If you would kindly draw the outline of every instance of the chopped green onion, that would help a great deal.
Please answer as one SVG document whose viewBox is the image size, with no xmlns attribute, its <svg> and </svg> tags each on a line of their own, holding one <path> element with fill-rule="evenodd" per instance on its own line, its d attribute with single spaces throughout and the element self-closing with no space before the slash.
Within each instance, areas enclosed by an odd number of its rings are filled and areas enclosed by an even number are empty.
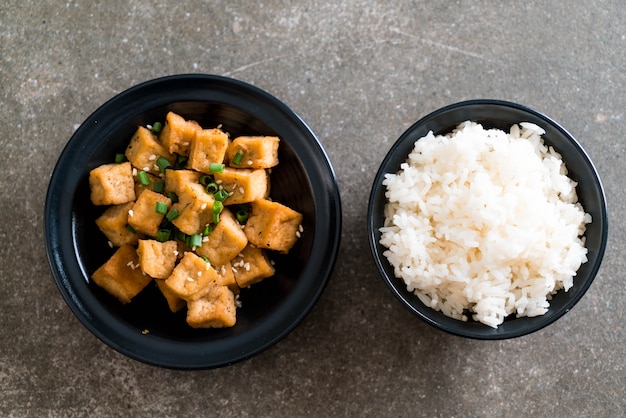
<svg viewBox="0 0 626 418">
<path fill-rule="evenodd" d="M 206 186 L 209 184 L 213 182 L 213 177 L 209 175 L 202 175 L 199 180 L 200 184 L 204 185 L 202 186 Z"/>
<path fill-rule="evenodd" d="M 212 228 L 210 224 L 207 224 L 203 230 L 202 232 L 202 236 L 208 236 L 212 232 Z"/>
<path fill-rule="evenodd" d="M 206 191 L 208 194 L 212 194 L 216 193 L 219 189 L 219 186 L 215 183 L 210 183 L 206 185 Z"/>
<path fill-rule="evenodd" d="M 167 204 L 159 201 L 160 202 L 156 202 L 155 211 L 158 213 L 162 214 L 166 214 L 167 212 Z"/>
<path fill-rule="evenodd" d="M 219 216 L 223 209 L 223 205 L 221 201 L 216 200 L 213 204 L 213 218 L 212 216 L 213 223 L 217 224 L 219 221 Z"/>
<path fill-rule="evenodd" d="M 124 154 L 122 153 L 117 153 L 115 156 L 115 163 L 120 163 L 125 162 L 126 158 Z"/>
<path fill-rule="evenodd" d="M 221 189 L 214 193 L 214 196 L 217 201 L 223 202 L 229 195 L 227 191 L 223 189 Z"/>
<path fill-rule="evenodd" d="M 162 122 L 156 122 L 152 125 L 152 129 L 151 130 L 153 134 L 158 135 L 161 131 L 163 127 L 164 126 L 160 123 Z"/>
<path fill-rule="evenodd" d="M 170 162 L 164 157 L 160 156 L 162 157 L 157 158 L 156 163 L 159 168 L 161 172 L 165 172 L 166 169 L 172 167 Z"/>
<path fill-rule="evenodd" d="M 191 247 L 201 247 L 202 245 L 202 236 L 198 234 L 193 234 L 189 236 L 189 244 L 187 244 Z"/>
<path fill-rule="evenodd" d="M 186 243 L 187 241 L 188 236 L 186 234 L 179 230 L 176 230 L 176 238 Z"/>
<path fill-rule="evenodd" d="M 248 209 L 245 207 L 241 207 L 236 213 L 236 218 L 238 222 L 242 225 L 246 223 L 249 217 Z"/>
<path fill-rule="evenodd" d="M 177 218 L 180 214 L 178 210 L 176 209 L 171 209 L 166 215 L 166 219 L 171 222 L 172 221 Z"/>
<path fill-rule="evenodd" d="M 183 168 L 187 165 L 188 161 L 188 157 L 180 155 L 178 155 L 177 158 L 176 163 L 176 167 L 179 168 Z"/>
<path fill-rule="evenodd" d="M 207 259 L 209 258 L 205 256 L 201 256 L 200 258 L 210 265 L 211 264 L 209 259 Z"/>
<path fill-rule="evenodd" d="M 168 241 L 169 240 L 171 235 L 171 231 L 168 229 L 160 229 L 157 233 L 157 238 L 156 236 L 157 241 L 162 242 Z"/>
<path fill-rule="evenodd" d="M 125 228 L 132 233 L 136 233 L 136 231 L 130 224 L 126 224 Z"/>
<path fill-rule="evenodd" d="M 155 182 L 153 186 L 153 191 L 159 193 L 163 193 L 164 191 L 164 187 L 165 183 L 161 181 L 157 182 Z"/>
<path fill-rule="evenodd" d="M 144 170 L 138 172 L 138 178 L 140 182 L 143 186 L 148 186 L 150 183 L 150 179 L 148 175 Z"/>
<path fill-rule="evenodd" d="M 241 162 L 243 157 L 243 153 L 241 151 L 237 151 L 232 160 L 232 163 L 236 165 L 239 165 Z"/>
<path fill-rule="evenodd" d="M 171 191 L 167 193 L 167 196 L 171 199 L 172 203 L 178 203 L 179 201 L 177 194 L 174 192 Z"/>
<path fill-rule="evenodd" d="M 210 163 L 209 170 L 210 172 L 215 173 L 221 173 L 223 172 L 225 168 L 225 164 L 215 163 Z"/>
</svg>

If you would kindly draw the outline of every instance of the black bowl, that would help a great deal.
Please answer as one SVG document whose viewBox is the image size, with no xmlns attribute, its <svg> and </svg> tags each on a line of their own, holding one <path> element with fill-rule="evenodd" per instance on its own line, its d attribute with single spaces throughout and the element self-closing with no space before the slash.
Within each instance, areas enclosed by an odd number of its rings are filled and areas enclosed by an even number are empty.
<svg viewBox="0 0 626 418">
<path fill-rule="evenodd" d="M 561 126 L 543 114 L 518 104 L 495 100 L 472 100 L 450 105 L 435 111 L 421 119 L 404 132 L 392 147 L 384 159 L 373 182 L 368 208 L 368 232 L 370 245 L 378 270 L 391 291 L 408 309 L 431 325 L 453 334 L 470 338 L 492 340 L 518 337 L 538 330 L 552 323 L 569 311 L 584 295 L 598 272 L 606 246 L 608 230 L 608 219 L 606 201 L 601 181 L 593 164 L 578 142 Z M 508 132 L 511 125 L 522 122 L 530 122 L 540 126 L 545 130 L 544 141 L 560 153 L 569 171 L 569 177 L 578 183 L 577 190 L 579 201 L 593 219 L 585 232 L 588 262 L 582 265 L 574 278 L 574 286 L 566 292 L 561 291 L 554 295 L 547 313 L 539 317 L 508 318 L 496 329 L 470 319 L 466 322 L 451 318 L 423 304 L 413 293 L 408 291 L 403 281 L 395 277 L 393 268 L 383 254 L 386 248 L 379 243 L 381 235 L 379 228 L 383 226 L 386 187 L 381 184 L 386 173 L 396 173 L 414 147 L 415 141 L 432 131 L 436 135 L 450 133 L 459 123 L 469 120 L 482 124 L 486 128 L 497 128 Z"/>
<path fill-rule="evenodd" d="M 119 352 L 148 364 L 177 369 L 197 369 L 224 366 L 250 357 L 268 348 L 283 338 L 301 322 L 321 295 L 334 266 L 339 246 L 341 226 L 341 206 L 337 182 L 329 159 L 317 138 L 301 118 L 275 97 L 255 87 L 237 80 L 217 76 L 188 74 L 171 76 L 146 82 L 122 92 L 97 109 L 76 131 L 61 154 L 50 180 L 45 207 L 45 239 L 49 261 L 57 285 L 67 304 L 82 323 L 101 340 Z M 272 172 L 272 198 L 304 214 L 304 234 L 288 255 L 272 257 L 276 263 L 276 275 L 241 292 L 242 307 L 238 309 L 236 326 L 225 329 L 193 329 L 185 323 L 185 311 L 172 315 L 155 286 L 150 286 L 125 306 L 90 281 L 90 276 L 114 251 L 93 222 L 104 211 L 90 203 L 88 177 L 90 170 L 103 163 L 112 162 L 116 153 L 123 152 L 137 126 L 164 120 L 167 111 L 173 111 L 206 127 L 221 125 L 233 137 L 244 134 L 277 135 L 282 139 L 279 149 L 280 164 Z"/>
</svg>

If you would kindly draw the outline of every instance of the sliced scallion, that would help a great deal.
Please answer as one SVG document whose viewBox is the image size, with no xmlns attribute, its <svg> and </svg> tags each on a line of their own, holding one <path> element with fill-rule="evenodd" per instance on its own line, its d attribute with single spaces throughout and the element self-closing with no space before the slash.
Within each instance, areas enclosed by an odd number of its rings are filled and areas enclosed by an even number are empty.
<svg viewBox="0 0 626 418">
<path fill-rule="evenodd" d="M 163 193 L 164 191 L 164 187 L 165 183 L 161 181 L 157 181 L 159 182 L 155 182 L 153 186 L 153 191 L 159 193 Z"/>
<path fill-rule="evenodd" d="M 180 214 L 178 210 L 176 209 L 171 209 L 171 210 L 167 212 L 166 217 L 167 220 L 171 222 L 172 221 L 177 218 Z"/>
<path fill-rule="evenodd" d="M 210 172 L 215 173 L 221 173 L 223 172 L 225 168 L 225 164 L 215 163 L 210 163 L 209 170 Z"/>
<path fill-rule="evenodd" d="M 213 229 L 212 228 L 210 224 L 207 224 L 203 230 L 201 235 L 204 237 L 210 235 Z"/>
<path fill-rule="evenodd" d="M 166 214 L 167 212 L 167 204 L 163 202 L 156 202 L 155 209 L 156 212 L 160 214 Z"/>
<path fill-rule="evenodd" d="M 163 127 L 162 123 L 160 122 L 156 122 L 152 125 L 152 129 L 151 130 L 153 134 L 158 135 L 161 131 Z"/>
<path fill-rule="evenodd" d="M 229 195 L 227 191 L 223 189 L 221 189 L 214 193 L 214 198 L 218 201 L 223 202 Z"/>
<path fill-rule="evenodd" d="M 126 224 L 125 227 L 128 231 L 132 233 L 136 233 L 136 231 L 130 224 Z"/>
<path fill-rule="evenodd" d="M 243 157 L 243 153 L 241 151 L 237 151 L 232 160 L 232 163 L 236 165 L 239 165 L 241 162 Z"/>
<path fill-rule="evenodd" d="M 209 175 L 202 175 L 199 179 L 200 184 L 204 185 L 202 186 L 206 186 L 209 184 L 213 182 L 213 177 Z"/>
<path fill-rule="evenodd" d="M 245 207 L 241 207 L 236 213 L 236 218 L 238 222 L 242 225 L 246 223 L 249 217 L 248 209 Z"/>
<path fill-rule="evenodd" d="M 219 216 L 223 209 L 223 203 L 217 200 L 213 203 L 213 207 L 212 209 L 213 215 L 212 217 L 213 223 L 217 224 L 219 221 Z"/>
<path fill-rule="evenodd" d="M 170 238 L 171 234 L 171 230 L 167 229 L 160 229 L 157 233 L 157 238 L 156 236 L 157 241 L 162 242 L 168 241 Z"/>
<path fill-rule="evenodd" d="M 187 244 L 191 247 L 201 247 L 202 245 L 202 236 L 198 234 L 193 234 L 189 236 L 189 244 Z"/>
<path fill-rule="evenodd" d="M 176 168 L 185 168 L 188 162 L 188 157 L 180 155 L 178 155 L 176 161 Z"/>
<path fill-rule="evenodd" d="M 211 264 L 209 259 L 207 259 L 209 258 L 205 256 L 201 256 L 200 258 L 210 265 Z"/>
<path fill-rule="evenodd" d="M 162 156 L 157 158 L 156 163 L 159 168 L 159 169 L 161 172 L 165 172 L 166 169 L 172 167 L 170 162 L 164 157 L 163 158 Z"/>
<path fill-rule="evenodd" d="M 172 202 L 173 203 L 178 203 L 179 201 L 179 199 L 176 193 L 171 191 L 167 193 L 168 199 L 169 197 Z"/>
<path fill-rule="evenodd" d="M 143 186 L 148 186 L 150 183 L 150 179 L 148 175 L 145 171 L 141 170 L 143 171 L 139 171 L 137 175 L 140 182 Z"/>
<path fill-rule="evenodd" d="M 206 185 L 206 192 L 209 194 L 214 194 L 219 190 L 219 186 L 215 183 L 210 183 Z"/>
<path fill-rule="evenodd" d="M 125 162 L 126 158 L 124 154 L 122 153 L 117 153 L 115 156 L 115 163 L 120 163 Z"/>
</svg>

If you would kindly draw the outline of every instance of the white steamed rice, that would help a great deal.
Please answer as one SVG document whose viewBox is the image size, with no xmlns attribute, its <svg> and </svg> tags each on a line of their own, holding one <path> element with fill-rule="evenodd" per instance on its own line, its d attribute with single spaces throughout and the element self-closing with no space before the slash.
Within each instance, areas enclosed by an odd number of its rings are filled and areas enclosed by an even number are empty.
<svg viewBox="0 0 626 418">
<path fill-rule="evenodd" d="M 578 202 L 574 181 L 567 177 L 567 170 L 559 154 L 545 145 L 541 137 L 545 132 L 540 126 L 524 122 L 512 126 L 509 133 L 493 129 L 485 130 L 481 125 L 471 122 L 463 122 L 448 136 L 434 136 L 432 132 L 419 140 L 398 173 L 385 175 L 386 196 L 385 221 L 380 242 L 387 248 L 384 254 L 394 268 L 394 272 L 423 303 L 451 317 L 466 321 L 468 313 L 475 320 L 495 328 L 509 315 L 533 317 L 544 314 L 548 310 L 550 297 L 559 290 L 569 291 L 578 268 L 587 260 L 583 234 L 591 218 Z"/>
</svg>

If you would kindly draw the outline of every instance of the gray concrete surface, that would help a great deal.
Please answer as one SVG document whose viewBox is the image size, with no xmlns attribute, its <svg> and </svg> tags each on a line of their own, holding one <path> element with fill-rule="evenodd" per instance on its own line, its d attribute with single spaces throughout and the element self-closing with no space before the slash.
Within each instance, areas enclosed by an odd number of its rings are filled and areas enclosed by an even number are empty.
<svg viewBox="0 0 626 418">
<path fill-rule="evenodd" d="M 626 223 L 624 173 L 626 166 L 626 4 L 622 1 L 397 1 L 351 0 L 342 2 L 250 1 L 44 0 L 5 0 L 0 6 L 0 147 L 3 156 L 0 187 L 0 415 L 20 417 L 123 416 L 441 416 L 472 417 L 559 416 L 617 417 L 626 415 L 625 322 Z M 342 245 L 336 269 L 321 300 L 299 328 L 273 348 L 245 362 L 217 370 L 186 372 L 157 369 L 123 357 L 92 336 L 68 310 L 55 286 L 45 257 L 42 214 L 47 182 L 59 154 L 76 127 L 105 100 L 136 83 L 164 75 L 190 72 L 226 75 L 257 85 L 284 100 L 309 123 L 330 155 L 340 184 L 344 209 Z M 566 317 L 536 334 L 501 342 L 474 341 L 448 335 L 420 322 L 394 300 L 375 271 L 367 243 L 365 217 L 370 184 L 381 159 L 396 138 L 418 118 L 443 105 L 470 98 L 496 98 L 520 102 L 552 116 L 577 137 L 596 164 L 606 188 L 611 215 L 609 244 L 601 271 L 588 293 Z"/>
</svg>

